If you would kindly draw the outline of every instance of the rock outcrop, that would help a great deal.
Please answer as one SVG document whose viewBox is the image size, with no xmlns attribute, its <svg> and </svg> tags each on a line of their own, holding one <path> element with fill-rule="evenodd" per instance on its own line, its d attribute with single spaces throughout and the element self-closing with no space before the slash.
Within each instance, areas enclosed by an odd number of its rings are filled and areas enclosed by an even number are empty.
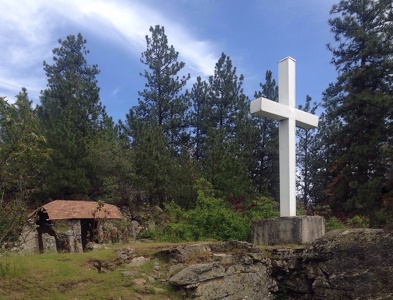
<svg viewBox="0 0 393 300">
<path fill-rule="evenodd" d="M 120 268 L 123 275 L 135 279 L 142 278 L 140 290 L 150 290 L 149 285 L 157 281 L 164 284 L 172 285 L 184 299 L 213 299 L 217 300 L 232 299 L 289 299 L 315 300 L 348 299 L 393 299 L 393 232 L 368 229 L 352 229 L 328 232 L 325 236 L 306 246 L 280 246 L 262 247 L 244 242 L 225 242 L 182 245 L 158 249 L 152 255 L 135 251 L 132 246 L 115 251 L 117 255 L 115 260 L 110 262 L 92 261 L 90 265 L 100 272 L 107 272 Z M 151 268 L 144 268 L 147 273 L 142 276 L 134 269 L 148 263 Z"/>
<path fill-rule="evenodd" d="M 285 255 L 278 255 L 272 252 L 273 277 L 279 282 L 281 293 L 289 299 L 387 299 L 393 299 L 393 233 L 382 230 L 372 229 L 352 229 L 348 230 L 340 230 L 328 232 L 324 237 L 315 241 L 306 248 L 303 253 L 289 250 Z"/>
<path fill-rule="evenodd" d="M 269 277 L 269 268 L 262 262 L 252 262 L 248 265 L 242 265 L 236 264 L 228 267 L 217 262 L 213 263 L 191 265 L 183 269 L 178 273 L 170 278 L 169 282 L 173 285 L 185 289 L 187 295 L 193 299 L 248 299 L 274 299 L 272 292 L 276 290 L 276 282 Z"/>
<path fill-rule="evenodd" d="M 261 249 L 255 247 L 251 244 L 243 242 L 228 242 L 224 243 L 215 243 L 199 245 L 194 245 L 161 251 L 156 255 L 162 258 L 165 253 L 167 258 L 172 256 L 175 263 L 182 263 L 176 265 L 179 271 L 173 275 L 169 271 L 169 283 L 179 289 L 183 289 L 187 297 L 194 299 L 234 299 L 274 299 L 274 292 L 277 291 L 277 283 L 270 277 L 271 269 L 270 260 L 265 258 Z M 189 263 L 193 260 L 200 263 Z"/>
<path fill-rule="evenodd" d="M 177 265 L 178 272 L 171 275 L 169 281 L 173 286 L 184 289 L 189 297 L 193 299 L 324 299 L 393 299 L 393 232 L 375 229 L 348 229 L 328 232 L 325 236 L 315 241 L 306 247 L 266 247 L 262 249 L 243 242 L 233 242 L 204 245 L 203 249 L 205 261 L 186 265 Z M 178 253 L 186 253 L 187 249 L 179 249 L 171 252 L 183 262 L 187 262 L 187 256 L 182 256 Z M 209 249 L 213 253 L 207 255 Z"/>
</svg>

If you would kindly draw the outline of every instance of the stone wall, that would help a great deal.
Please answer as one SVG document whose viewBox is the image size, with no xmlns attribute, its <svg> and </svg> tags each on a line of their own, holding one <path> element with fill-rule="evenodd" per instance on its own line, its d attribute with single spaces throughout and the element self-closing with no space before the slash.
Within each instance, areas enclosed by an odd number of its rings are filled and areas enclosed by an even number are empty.
<svg viewBox="0 0 393 300">
<path fill-rule="evenodd" d="M 16 251 L 19 251 L 25 253 L 35 253 L 39 251 L 38 240 L 38 233 L 35 226 L 34 222 L 29 222 L 23 226 L 21 234 L 20 233 L 19 239 L 16 245 L 20 248 L 16 247 L 12 250 Z"/>
<path fill-rule="evenodd" d="M 29 253 L 66 251 L 64 252 L 83 252 L 80 220 L 67 220 L 68 231 L 62 232 L 55 232 L 53 228 L 49 226 L 44 226 L 41 228 L 35 225 L 34 222 L 30 221 L 24 226 L 18 241 L 12 250 L 16 252 Z M 57 248 L 61 245 L 61 249 Z"/>
</svg>

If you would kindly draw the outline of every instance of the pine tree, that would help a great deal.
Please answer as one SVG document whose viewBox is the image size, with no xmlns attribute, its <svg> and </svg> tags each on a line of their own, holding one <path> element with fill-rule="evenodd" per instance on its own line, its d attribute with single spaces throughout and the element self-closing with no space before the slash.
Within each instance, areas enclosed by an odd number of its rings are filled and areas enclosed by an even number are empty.
<svg viewBox="0 0 393 300">
<path fill-rule="evenodd" d="M 179 53 L 175 51 L 174 47 L 168 45 L 168 40 L 163 27 L 157 25 L 149 29 L 151 36 L 146 36 L 147 49 L 142 53 L 141 62 L 149 68 L 140 75 L 146 78 L 145 90 L 139 92 L 138 105 L 131 108 L 127 115 L 125 124 L 121 124 L 124 132 L 130 137 L 132 149 L 134 150 L 135 186 L 147 199 L 152 204 L 158 204 L 162 207 L 165 202 L 173 200 L 183 204 L 189 200 L 180 199 L 183 195 L 181 185 L 183 180 L 175 180 L 178 176 L 177 172 L 182 168 L 183 154 L 188 151 L 189 135 L 187 131 L 189 124 L 187 112 L 189 105 L 187 93 L 181 93 L 191 75 L 179 75 L 186 64 L 178 61 Z M 185 173 L 182 179 L 187 177 Z"/>
<path fill-rule="evenodd" d="M 133 183 L 135 179 L 134 168 L 134 153 L 131 148 L 128 137 L 120 131 L 120 125 L 115 125 L 112 119 L 104 111 L 103 117 L 94 139 L 90 139 L 87 145 L 88 149 L 88 154 L 87 159 L 88 163 L 91 167 L 91 186 L 90 197 L 121 206 L 130 206 L 132 197 L 135 190 Z"/>
<path fill-rule="evenodd" d="M 139 122 L 135 128 L 134 134 L 133 147 L 135 154 L 135 164 L 134 166 L 136 175 L 135 182 L 136 187 L 145 194 L 147 202 L 151 205 L 159 205 L 163 208 L 163 204 L 172 200 L 173 172 L 176 163 L 174 159 L 172 149 L 168 147 L 168 139 L 164 134 L 159 126 L 154 122 Z"/>
<path fill-rule="evenodd" d="M 139 93 L 138 106 L 134 108 L 137 118 L 155 120 L 169 140 L 170 143 L 178 143 L 181 138 L 185 138 L 185 130 L 188 125 L 185 119 L 186 113 L 189 105 L 186 96 L 181 92 L 190 77 L 190 74 L 181 76 L 179 74 L 185 66 L 184 62 L 178 62 L 179 53 L 175 51 L 174 47 L 168 45 L 168 40 L 163 27 L 157 25 L 154 27 L 150 27 L 151 37 L 146 36 L 147 49 L 142 53 L 141 62 L 149 68 L 142 75 L 146 80 L 145 89 Z"/>
<path fill-rule="evenodd" d="M 208 131 L 206 139 L 202 147 L 202 150 L 204 154 L 199 164 L 201 173 L 204 179 L 205 179 L 212 184 L 216 195 L 222 198 L 226 198 L 230 196 L 237 198 L 243 195 L 253 195 L 252 185 L 249 176 L 246 163 L 242 155 L 243 153 L 239 152 L 239 146 L 236 142 L 230 141 L 225 141 L 226 132 L 222 129 L 213 129 Z"/>
<path fill-rule="evenodd" d="M 338 73 L 337 81 L 329 86 L 324 95 L 324 106 L 327 112 L 326 120 L 334 126 L 334 130 L 330 130 L 332 144 L 329 149 L 331 161 L 330 169 L 332 179 L 326 191 L 329 196 L 332 207 L 336 210 L 343 210 L 349 213 L 367 214 L 373 216 L 381 209 L 381 200 L 391 153 L 392 132 L 391 128 L 393 100 L 391 75 L 393 71 L 393 9 L 391 0 L 342 0 L 331 9 L 332 17 L 329 21 L 336 43 L 328 46 L 333 55 L 332 63 L 336 66 Z"/>
<path fill-rule="evenodd" d="M 209 92 L 210 88 L 208 83 L 206 81 L 202 81 L 201 77 L 197 77 L 197 80 L 194 84 L 190 93 L 190 99 L 193 103 L 190 120 L 190 124 L 192 132 L 192 142 L 194 146 L 194 156 L 197 162 L 203 156 L 202 147 L 206 139 L 209 128 L 209 118 L 210 114 L 209 99 Z"/>
<path fill-rule="evenodd" d="M 22 225 L 25 221 L 25 214 L 27 206 L 31 200 L 31 196 L 42 188 L 42 179 L 45 174 L 46 168 L 50 155 L 50 151 L 44 137 L 39 134 L 37 117 L 34 111 L 31 107 L 31 102 L 28 98 L 27 91 L 23 88 L 17 96 L 15 103 L 11 104 L 7 102 L 4 98 L 0 97 L 0 208 L 0 245 L 6 240 L 17 238 L 20 232 Z"/>
<path fill-rule="evenodd" d="M 316 129 L 309 129 L 297 128 L 296 132 L 297 138 L 297 149 L 296 153 L 297 169 L 297 184 L 298 196 L 301 200 L 305 208 L 309 207 L 313 202 L 312 192 L 313 188 L 313 178 L 317 177 L 318 168 L 316 168 L 316 160 L 321 159 L 317 155 L 318 149 L 316 137 Z M 312 98 L 307 95 L 304 107 L 300 104 L 297 109 L 310 113 L 315 114 L 318 105 L 315 103 L 311 104 Z"/>
<path fill-rule="evenodd" d="M 244 79 L 243 75 L 238 76 L 236 73 L 236 67 L 233 66 L 230 57 L 223 53 L 222 54 L 215 66 L 214 75 L 209 77 L 209 84 L 210 88 L 209 103 L 210 115 L 208 124 L 213 128 L 224 130 L 228 138 L 235 136 L 237 127 L 248 113 L 248 108 L 246 96 L 244 95 L 242 86 Z"/>
<path fill-rule="evenodd" d="M 331 172 L 331 167 L 335 158 L 335 149 L 334 138 L 341 127 L 341 122 L 337 119 L 333 119 L 329 117 L 329 111 L 321 113 L 319 117 L 319 122 L 317 131 L 311 140 L 312 140 L 310 152 L 311 153 L 309 163 L 310 179 L 311 183 L 309 186 L 309 201 L 314 205 L 325 205 L 329 204 L 329 196 L 327 188 L 334 178 Z"/>
<path fill-rule="evenodd" d="M 278 200 L 279 198 L 279 156 L 278 151 L 279 147 L 278 140 L 278 124 L 276 121 L 258 116 L 253 116 L 252 118 L 255 130 L 254 145 L 254 155 L 253 159 L 254 163 L 253 176 L 253 181 L 259 194 L 269 195 Z M 274 101 L 278 101 L 278 88 L 274 79 L 273 79 L 271 71 L 266 71 L 265 83 L 260 83 L 261 90 L 254 93 L 255 98 L 263 97 Z"/>
<path fill-rule="evenodd" d="M 85 56 L 90 52 L 85 48 L 86 41 L 80 33 L 76 36 L 70 35 L 64 40 L 59 40 L 60 47 L 53 49 L 53 65 L 44 62 L 44 68 L 48 81 L 47 88 L 41 93 L 41 104 L 38 109 L 42 131 L 46 137 L 50 146 L 53 150 L 52 155 L 52 162 L 49 168 L 50 174 L 47 180 L 48 196 L 63 198 L 71 197 L 75 194 L 85 198 L 90 189 L 91 167 L 86 160 L 89 140 L 93 138 L 98 127 L 99 119 L 102 115 L 103 109 L 99 100 L 99 89 L 96 78 L 99 73 L 96 65 L 88 65 Z"/>
<path fill-rule="evenodd" d="M 207 89 L 207 102 L 204 94 L 203 97 L 195 97 L 194 100 L 205 102 L 194 103 L 194 107 L 199 105 L 203 110 L 199 116 L 201 119 L 201 126 L 200 137 L 203 136 L 203 145 L 199 149 L 199 167 L 204 178 L 213 184 L 213 186 L 219 196 L 225 197 L 251 193 L 252 189 L 246 162 L 247 155 L 245 149 L 244 133 L 251 124 L 248 120 L 248 109 L 249 105 L 247 97 L 243 94 L 243 75 L 238 76 L 230 58 L 222 52 L 222 54 L 215 66 L 214 75 L 210 76 L 208 84 L 202 85 L 205 93 Z"/>
</svg>

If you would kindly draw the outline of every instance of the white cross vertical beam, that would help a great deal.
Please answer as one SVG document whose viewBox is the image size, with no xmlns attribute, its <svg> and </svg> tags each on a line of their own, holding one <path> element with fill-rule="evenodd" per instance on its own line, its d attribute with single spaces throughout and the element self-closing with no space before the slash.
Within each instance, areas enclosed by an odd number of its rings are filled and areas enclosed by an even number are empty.
<svg viewBox="0 0 393 300">
<path fill-rule="evenodd" d="M 280 184 L 280 216 L 296 216 L 296 154 L 294 148 L 296 144 L 296 132 L 295 119 L 292 112 L 295 108 L 295 97 L 296 93 L 295 80 L 295 60 L 289 57 L 279 61 L 278 67 L 278 78 L 279 102 L 289 108 L 289 117 L 280 121 L 279 124 L 279 162 Z"/>
<path fill-rule="evenodd" d="M 280 192 L 280 216 L 284 217 L 289 216 L 296 216 L 296 126 L 304 128 L 316 128 L 318 125 L 318 117 L 312 114 L 299 110 L 295 108 L 295 98 L 296 94 L 295 85 L 295 65 L 296 61 L 292 57 L 287 57 L 279 62 L 278 82 L 279 88 L 279 103 L 270 100 L 262 97 L 251 101 L 249 112 L 280 121 L 279 130 L 279 138 Z"/>
</svg>

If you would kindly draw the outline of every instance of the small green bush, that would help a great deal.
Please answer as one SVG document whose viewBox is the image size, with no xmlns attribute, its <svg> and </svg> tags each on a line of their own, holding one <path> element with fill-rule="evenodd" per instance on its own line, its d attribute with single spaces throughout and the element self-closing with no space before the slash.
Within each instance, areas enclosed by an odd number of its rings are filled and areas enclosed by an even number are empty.
<svg viewBox="0 0 393 300">
<path fill-rule="evenodd" d="M 180 218 L 178 214 L 179 208 L 174 208 L 174 204 L 171 205 L 172 212 L 176 213 L 177 222 L 173 223 L 169 223 L 165 226 L 161 236 L 161 240 L 177 242 L 180 241 L 190 241 L 214 239 L 215 240 L 243 240 L 247 239 L 249 232 L 249 227 L 242 216 L 225 205 L 222 199 L 211 197 L 206 197 L 202 192 L 198 196 L 198 202 L 196 208 L 192 210 L 183 211 Z"/>
<path fill-rule="evenodd" d="M 164 228 L 159 237 L 159 240 L 163 242 L 172 242 L 193 241 L 197 241 L 201 239 L 201 232 L 199 231 L 199 227 L 191 225 L 183 221 L 178 223 L 168 223 Z"/>
<path fill-rule="evenodd" d="M 155 239 L 157 236 L 157 231 L 156 229 L 152 229 L 148 228 L 144 230 L 143 230 L 138 234 L 138 238 L 143 239 Z"/>
<path fill-rule="evenodd" d="M 197 192 L 197 202 L 195 208 L 186 211 L 179 207 L 176 203 L 172 202 L 165 206 L 170 216 L 171 222 L 166 224 L 160 235 L 160 240 L 165 241 L 177 242 L 181 241 L 214 240 L 248 240 L 251 230 L 251 224 L 253 220 L 257 219 L 277 217 L 279 215 L 278 204 L 270 199 L 265 197 L 257 198 L 251 201 L 242 196 L 235 200 L 229 196 L 228 201 L 215 197 L 211 184 L 202 178 L 196 182 L 195 188 Z"/>
<path fill-rule="evenodd" d="M 351 228 L 369 228 L 370 226 L 370 224 L 369 219 L 363 216 L 357 215 L 355 215 L 355 216 L 349 219 L 347 219 L 346 224 Z"/>
<path fill-rule="evenodd" d="M 255 220 L 260 219 L 274 218 L 279 217 L 279 209 L 278 202 L 275 201 L 267 197 L 256 197 L 255 200 L 250 203 L 246 216 L 250 222 Z"/>
<path fill-rule="evenodd" d="M 342 212 L 333 212 L 329 205 L 317 205 L 310 208 L 308 212 L 309 215 L 316 215 L 323 216 L 326 221 L 326 231 L 348 228 L 370 228 L 370 222 L 368 218 L 364 216 L 357 215 L 350 217 L 346 214 Z"/>
<path fill-rule="evenodd" d="M 345 224 L 344 224 L 337 218 L 333 216 L 328 219 L 326 219 L 326 231 L 329 231 L 338 229 L 342 229 L 346 228 Z"/>
</svg>

